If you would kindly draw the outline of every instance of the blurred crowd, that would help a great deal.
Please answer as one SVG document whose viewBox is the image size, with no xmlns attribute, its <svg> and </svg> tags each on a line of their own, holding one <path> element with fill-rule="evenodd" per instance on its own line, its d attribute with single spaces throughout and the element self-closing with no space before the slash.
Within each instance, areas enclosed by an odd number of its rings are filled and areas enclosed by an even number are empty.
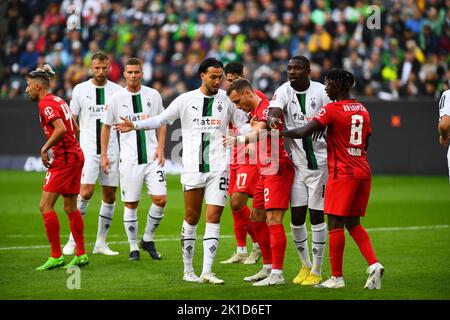
<svg viewBox="0 0 450 320">
<path fill-rule="evenodd" d="M 197 73 L 198 64 L 206 57 L 216 57 L 225 63 L 237 60 L 245 65 L 245 73 L 254 85 L 270 97 L 276 88 L 286 80 L 286 65 L 290 56 L 303 55 L 311 59 L 311 79 L 322 82 L 328 69 L 339 66 L 353 73 L 357 79 L 353 94 L 390 100 L 405 97 L 426 96 L 436 98 L 450 86 L 450 0 L 374 0 L 370 1 L 284 0 L 277 1 L 261 0 L 234 1 L 228 0 L 130 0 L 126 1 L 104 0 L 9 0 L 0 3 L 3 27 L 0 32 L 1 55 L 0 60 L 0 98 L 24 97 L 26 84 L 25 73 L 48 62 L 58 74 L 52 83 L 52 92 L 69 99 L 74 85 L 89 78 L 90 54 L 99 50 L 105 51 L 111 59 L 110 80 L 123 85 L 122 70 L 124 62 L 131 57 L 139 57 L 144 63 L 144 84 L 158 89 L 165 101 L 169 101 L 181 93 L 198 87 L 200 83 Z"/>
</svg>

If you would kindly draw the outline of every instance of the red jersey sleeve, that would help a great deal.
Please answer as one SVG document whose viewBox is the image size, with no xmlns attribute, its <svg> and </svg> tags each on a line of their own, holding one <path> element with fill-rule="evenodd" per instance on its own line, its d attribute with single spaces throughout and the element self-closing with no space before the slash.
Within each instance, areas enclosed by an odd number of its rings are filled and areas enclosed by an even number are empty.
<svg viewBox="0 0 450 320">
<path fill-rule="evenodd" d="M 61 118 L 60 109 L 61 109 L 57 103 L 52 103 L 50 100 L 40 101 L 39 105 L 43 119 L 43 124 L 47 125 L 59 118 Z"/>
<path fill-rule="evenodd" d="M 320 109 L 316 114 L 313 119 L 315 119 L 321 123 L 324 127 L 328 126 L 329 124 L 333 122 L 334 116 L 333 108 L 334 104 L 333 103 L 329 103 Z"/>
<path fill-rule="evenodd" d="M 269 102 L 266 98 L 266 100 L 262 100 L 256 111 L 257 119 L 260 122 L 267 122 L 268 116 L 268 112 L 269 112 L 268 108 L 269 104 Z"/>
</svg>

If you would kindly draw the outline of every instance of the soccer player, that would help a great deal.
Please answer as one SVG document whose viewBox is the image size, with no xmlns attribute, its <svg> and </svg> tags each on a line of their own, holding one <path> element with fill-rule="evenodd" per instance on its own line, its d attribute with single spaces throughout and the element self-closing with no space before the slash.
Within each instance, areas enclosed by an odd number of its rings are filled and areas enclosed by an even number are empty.
<svg viewBox="0 0 450 320">
<path fill-rule="evenodd" d="M 124 204 L 124 224 L 130 246 L 129 261 L 135 261 L 140 259 L 137 237 L 138 233 L 138 206 L 143 186 L 145 182 L 152 204 L 148 213 L 145 231 L 140 243 L 142 249 L 148 252 L 153 259 L 160 260 L 162 255 L 155 249 L 154 234 L 164 215 L 164 210 L 166 203 L 166 181 L 164 169 L 164 150 L 167 127 L 163 126 L 157 130 L 125 133 L 120 134 L 120 155 L 119 166 L 121 190 L 121 197 Z M 144 119 L 158 115 L 164 110 L 161 96 L 155 89 L 141 85 L 143 75 L 142 62 L 136 58 L 131 58 L 125 63 L 124 76 L 127 86 L 115 92 L 111 98 L 111 103 L 107 108 L 104 118 L 101 134 L 101 163 L 102 169 L 107 175 L 111 174 L 112 163 L 108 151 L 111 134 L 111 126 L 121 118 L 125 118 L 133 120 Z"/>
<path fill-rule="evenodd" d="M 324 191 L 328 173 L 327 166 L 327 159 L 326 140 L 321 136 L 316 141 L 307 136 L 303 139 L 288 139 L 292 159 L 295 166 L 295 177 L 291 193 L 290 203 L 291 209 L 291 229 L 293 240 L 302 264 L 298 274 L 293 280 L 293 284 L 314 285 L 321 282 L 321 271 L 327 234 L 323 211 L 324 205 Z M 292 129 L 303 126 L 312 119 L 319 109 L 330 102 L 322 83 L 309 80 L 310 68 L 310 62 L 305 56 L 294 56 L 288 61 L 287 72 L 288 80 L 276 90 L 269 106 L 269 118 L 274 120 L 284 116 L 284 122 L 287 129 Z M 305 221 L 308 208 L 309 208 L 312 237 L 311 245 L 313 261 L 311 264 L 309 251 L 307 230 Z"/>
<path fill-rule="evenodd" d="M 42 147 L 40 153 L 43 164 L 48 170 L 45 177 L 42 195 L 40 202 L 40 208 L 44 221 L 47 237 L 51 246 L 51 257 L 41 266 L 35 270 L 47 270 L 63 266 L 67 268 L 71 266 L 84 266 L 88 264 L 89 260 L 84 248 L 84 224 L 80 212 L 77 208 L 77 196 L 80 190 L 80 181 L 84 158 L 83 153 L 76 138 L 77 126 L 72 117 L 69 106 L 61 98 L 49 93 L 50 80 L 55 74 L 49 65 L 45 65 L 43 69 L 37 69 L 27 74 L 27 86 L 26 91 L 32 101 L 38 101 L 40 123 L 48 140 Z M 54 208 L 57 199 L 62 194 L 64 201 L 64 210 L 68 216 L 70 223 L 70 228 L 74 236 L 76 247 L 76 255 L 70 263 L 64 266 L 65 260 L 60 248 L 60 224 Z M 52 160 L 48 155 L 51 148 L 53 153 Z"/>
<path fill-rule="evenodd" d="M 448 146 L 450 139 L 450 90 L 446 90 L 442 95 L 439 102 L 439 114 L 440 118 L 438 126 L 439 136 L 439 140 L 440 144 L 444 146 Z M 449 180 L 450 178 L 450 149 L 449 147 L 447 155 L 449 171 Z"/>
<path fill-rule="evenodd" d="M 111 251 L 106 242 L 107 235 L 113 219 L 115 204 L 115 195 L 119 180 L 119 148 L 116 135 L 111 135 L 107 153 L 110 160 L 111 170 L 107 176 L 101 169 L 101 149 L 100 138 L 103 116 L 106 106 L 111 105 L 111 96 L 122 87 L 108 80 L 109 59 L 107 55 L 102 52 L 97 52 L 92 55 L 91 64 L 92 78 L 75 86 L 72 95 L 70 106 L 75 121 L 79 115 L 80 127 L 80 145 L 85 156 L 85 162 L 81 178 L 81 187 L 77 202 L 77 206 L 82 215 L 86 213 L 89 202 L 93 195 L 97 179 L 99 179 L 102 189 L 102 201 L 99 214 L 97 237 L 93 251 L 94 254 L 117 255 L 119 252 Z M 63 250 L 64 255 L 72 255 L 75 250 L 75 242 L 71 233 L 69 239 Z"/>
<path fill-rule="evenodd" d="M 220 262 L 223 264 L 240 263 L 247 264 L 256 264 L 261 256 L 261 252 L 256 239 L 255 225 L 250 219 L 250 210 L 247 204 L 249 197 L 253 197 L 255 189 L 259 179 L 259 171 L 256 164 L 256 161 L 252 161 L 249 157 L 250 150 L 255 144 L 251 144 L 244 147 L 243 145 L 239 150 L 235 145 L 232 151 L 232 159 L 230 163 L 230 177 L 228 190 L 233 219 L 233 226 L 234 232 L 237 242 L 237 248 L 235 253 L 228 259 Z M 224 67 L 225 75 L 224 87 L 226 91 L 233 81 L 239 78 L 243 78 L 243 65 L 238 62 L 231 62 Z M 246 244 L 247 232 L 250 236 L 253 243 L 251 254 L 247 256 L 247 248 Z M 268 99 L 262 92 L 255 90 L 256 93 L 262 98 Z M 233 128 L 235 134 L 237 130 Z"/>
<path fill-rule="evenodd" d="M 360 218 L 364 217 L 370 193 L 371 174 L 366 155 L 369 137 L 372 132 L 369 113 L 362 104 L 350 98 L 350 89 L 354 83 L 354 78 L 352 74 L 341 69 L 332 69 L 326 76 L 326 91 L 330 99 L 334 101 L 319 110 L 312 120 L 304 126 L 299 128 L 283 131 L 282 135 L 293 139 L 304 138 L 327 128 L 327 138 L 328 164 L 329 174 L 325 191 L 325 203 L 324 212 L 328 215 L 329 237 L 329 251 L 332 275 L 327 281 L 315 286 L 323 288 L 341 288 L 345 286 L 342 269 L 345 241 L 344 226 L 349 232 L 368 264 L 368 270 L 369 276 L 364 287 L 368 289 L 380 289 L 384 268 L 377 260 L 368 235 L 364 228 L 360 223 Z"/>
<path fill-rule="evenodd" d="M 258 163 L 260 170 L 260 178 L 255 193 L 253 201 L 252 219 L 257 222 L 257 239 L 261 249 L 263 260 L 263 268 L 255 275 L 244 278 L 244 280 L 254 282 L 254 286 L 280 285 L 285 283 L 283 273 L 283 265 L 286 246 L 286 236 L 282 221 L 285 213 L 289 206 L 290 193 L 294 177 L 294 169 L 293 164 L 284 148 L 284 140 L 279 138 L 275 135 L 268 136 L 264 134 L 267 128 L 267 120 L 269 101 L 258 96 L 247 79 L 238 79 L 231 84 L 227 91 L 230 100 L 239 108 L 246 112 L 250 112 L 252 118 L 258 122 L 252 127 L 254 131 L 245 135 L 234 137 L 225 137 L 224 142 L 227 146 L 237 142 L 246 143 L 258 140 Z M 276 128 L 276 130 L 283 129 L 282 124 Z"/>
<path fill-rule="evenodd" d="M 166 124 L 171 124 L 180 117 L 181 122 L 183 151 L 182 158 L 183 170 L 181 176 L 181 182 L 184 192 L 185 216 L 182 227 L 181 238 L 184 267 L 183 281 L 221 284 L 225 283 L 212 272 L 212 267 L 219 243 L 220 231 L 220 219 L 226 201 L 229 178 L 229 154 L 227 150 L 222 144 L 222 137 L 228 129 L 230 122 L 241 132 L 251 131 L 247 115 L 243 112 L 234 108 L 225 91 L 220 89 L 224 76 L 223 64 L 215 58 L 207 58 L 200 64 L 198 73 L 202 81 L 200 88 L 181 94 L 158 116 L 143 121 L 131 121 L 122 117 L 122 122 L 116 124 L 115 128 L 121 132 L 127 132 L 134 129 L 138 134 L 144 130 L 157 128 Z M 197 228 L 201 214 L 203 199 L 206 203 L 206 224 L 203 242 L 203 268 L 200 277 L 195 274 L 193 266 L 193 258 L 195 246 Z"/>
</svg>

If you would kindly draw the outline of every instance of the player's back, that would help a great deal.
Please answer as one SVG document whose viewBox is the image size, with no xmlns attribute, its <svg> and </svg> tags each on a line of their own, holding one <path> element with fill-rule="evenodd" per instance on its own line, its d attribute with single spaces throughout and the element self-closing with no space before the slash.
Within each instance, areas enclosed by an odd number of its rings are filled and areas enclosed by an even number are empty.
<svg viewBox="0 0 450 320">
<path fill-rule="evenodd" d="M 360 103 L 355 100 L 341 100 L 329 104 L 322 108 L 317 114 L 315 118 L 327 127 L 327 145 L 329 176 L 334 179 L 339 178 L 362 178 L 371 177 L 370 168 L 366 158 L 367 137 L 371 135 L 372 131 L 371 127 L 370 116 L 366 108 Z"/>
<path fill-rule="evenodd" d="M 76 138 L 76 133 L 75 131 L 76 125 L 73 120 L 71 112 L 69 107 L 65 101 L 59 97 L 52 94 L 48 94 L 39 101 L 39 113 L 41 125 L 48 139 L 52 135 L 54 128 L 51 124 L 53 121 L 59 118 L 63 121 L 66 131 L 62 139 L 55 144 L 52 148 L 53 156 L 54 158 L 53 165 L 57 164 L 60 161 L 67 163 L 69 157 L 80 153 L 81 151 L 79 144 Z"/>
</svg>

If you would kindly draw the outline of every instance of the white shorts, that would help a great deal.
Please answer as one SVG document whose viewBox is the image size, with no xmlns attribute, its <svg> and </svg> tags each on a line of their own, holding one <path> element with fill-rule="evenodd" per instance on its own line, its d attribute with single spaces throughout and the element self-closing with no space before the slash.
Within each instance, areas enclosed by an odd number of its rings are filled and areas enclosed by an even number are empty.
<svg viewBox="0 0 450 320">
<path fill-rule="evenodd" d="M 191 173 L 181 173 L 181 183 L 183 186 L 183 191 L 188 191 L 193 189 L 204 188 L 206 193 L 204 195 L 206 204 L 213 205 L 221 206 L 225 206 L 227 199 L 227 195 L 230 173 L 228 169 L 223 171 L 218 171 L 206 173 L 195 172 Z"/>
<path fill-rule="evenodd" d="M 159 166 L 155 161 L 147 164 L 140 164 L 142 165 L 125 163 L 122 161 L 119 166 L 121 190 L 121 197 L 123 202 L 135 202 L 140 200 L 142 188 L 145 181 L 149 196 L 150 195 L 167 195 L 166 179 L 164 167 Z"/>
<path fill-rule="evenodd" d="M 290 202 L 291 202 L 291 207 L 307 206 L 311 209 L 318 210 L 324 210 L 324 203 L 325 187 L 328 176 L 327 166 L 322 166 L 315 170 L 311 170 L 305 167 L 294 166 L 295 170 L 295 174 L 293 186 L 292 186 Z"/>
<path fill-rule="evenodd" d="M 108 175 L 105 174 L 101 168 L 101 155 L 85 155 L 85 161 L 84 166 L 82 172 L 81 180 L 81 184 L 96 184 L 98 178 L 100 185 L 104 186 L 108 186 L 117 187 L 119 184 L 119 154 L 115 155 L 108 155 L 110 162 L 110 171 Z"/>
</svg>

